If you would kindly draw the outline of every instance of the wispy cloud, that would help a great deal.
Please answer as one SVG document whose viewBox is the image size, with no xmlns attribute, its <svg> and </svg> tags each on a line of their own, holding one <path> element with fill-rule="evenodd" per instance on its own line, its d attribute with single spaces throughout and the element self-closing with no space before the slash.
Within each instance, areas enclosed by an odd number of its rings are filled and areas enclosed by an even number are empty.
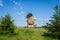
<svg viewBox="0 0 60 40">
<path fill-rule="evenodd" d="M 16 5 L 21 5 L 23 3 L 15 1 L 14 1 L 12 2 Z"/>
<path fill-rule="evenodd" d="M 13 2 L 15 6 L 16 5 L 17 7 L 14 7 L 12 8 L 17 11 L 17 8 L 18 6 L 19 10 L 21 11 L 15 13 L 18 15 L 23 15 L 24 13 L 23 9 L 24 3 L 23 5 L 22 1 L 18 2 L 14 0 Z"/>
<path fill-rule="evenodd" d="M 16 5 L 18 5 L 18 2 L 14 1 L 12 2 Z"/>
<path fill-rule="evenodd" d="M 20 10 L 23 10 L 23 6 L 20 6 Z"/>
<path fill-rule="evenodd" d="M 0 6 L 3 6 L 2 0 L 0 0 Z"/>
<path fill-rule="evenodd" d="M 21 2 L 23 1 L 20 1 L 18 2 L 14 0 L 13 3 L 14 5 L 21 6 L 22 9 L 22 5 L 23 6 L 25 5 Z"/>
<path fill-rule="evenodd" d="M 14 7 L 12 8 L 15 10 L 18 8 Z"/>
<path fill-rule="evenodd" d="M 20 12 L 16 12 L 17 15 L 24 15 L 24 12 L 22 11 Z"/>
</svg>

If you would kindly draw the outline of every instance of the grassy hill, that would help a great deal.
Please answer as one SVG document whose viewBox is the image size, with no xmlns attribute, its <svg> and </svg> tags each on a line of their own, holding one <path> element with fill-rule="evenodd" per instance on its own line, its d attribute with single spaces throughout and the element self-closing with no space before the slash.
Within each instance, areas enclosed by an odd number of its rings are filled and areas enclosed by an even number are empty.
<svg viewBox="0 0 60 40">
<path fill-rule="evenodd" d="M 44 33 L 48 31 L 49 30 L 47 30 L 43 28 L 16 28 L 15 31 L 17 34 L 18 35 L 9 35 L 11 36 L 7 35 L 0 35 L 0 40 L 56 40 L 50 37 L 43 36 Z"/>
</svg>

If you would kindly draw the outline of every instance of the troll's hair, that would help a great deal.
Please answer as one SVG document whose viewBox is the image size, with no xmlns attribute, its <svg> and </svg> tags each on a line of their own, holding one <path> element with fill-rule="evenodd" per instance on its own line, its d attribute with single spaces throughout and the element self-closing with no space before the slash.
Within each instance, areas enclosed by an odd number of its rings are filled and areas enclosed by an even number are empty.
<svg viewBox="0 0 60 40">
<path fill-rule="evenodd" d="M 33 16 L 33 14 L 32 13 L 28 13 L 26 17 L 27 18 L 29 18 Z"/>
</svg>

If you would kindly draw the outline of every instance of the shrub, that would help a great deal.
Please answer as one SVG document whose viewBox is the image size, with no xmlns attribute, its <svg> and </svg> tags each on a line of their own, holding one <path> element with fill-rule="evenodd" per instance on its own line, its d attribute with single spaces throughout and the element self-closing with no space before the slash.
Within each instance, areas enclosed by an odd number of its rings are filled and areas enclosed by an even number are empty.
<svg viewBox="0 0 60 40">
<path fill-rule="evenodd" d="M 8 14 L 7 14 L 3 17 L 1 17 L 0 24 L 0 33 L 3 34 L 10 34 L 14 33 L 14 27 L 15 27 L 13 22 L 15 21 L 13 20 L 12 20 L 11 16 Z"/>
</svg>

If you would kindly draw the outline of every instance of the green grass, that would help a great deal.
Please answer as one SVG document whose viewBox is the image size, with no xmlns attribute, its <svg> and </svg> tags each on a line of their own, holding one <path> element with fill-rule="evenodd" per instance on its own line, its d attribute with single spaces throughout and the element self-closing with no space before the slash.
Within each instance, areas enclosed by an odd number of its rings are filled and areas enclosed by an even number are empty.
<svg viewBox="0 0 60 40">
<path fill-rule="evenodd" d="M 18 35 L 14 35 L 8 36 L 10 35 L 0 35 L 0 40 L 56 40 L 50 37 L 42 36 L 46 31 L 47 33 L 47 30 L 43 28 L 16 28 L 15 31 L 17 34 Z"/>
</svg>

